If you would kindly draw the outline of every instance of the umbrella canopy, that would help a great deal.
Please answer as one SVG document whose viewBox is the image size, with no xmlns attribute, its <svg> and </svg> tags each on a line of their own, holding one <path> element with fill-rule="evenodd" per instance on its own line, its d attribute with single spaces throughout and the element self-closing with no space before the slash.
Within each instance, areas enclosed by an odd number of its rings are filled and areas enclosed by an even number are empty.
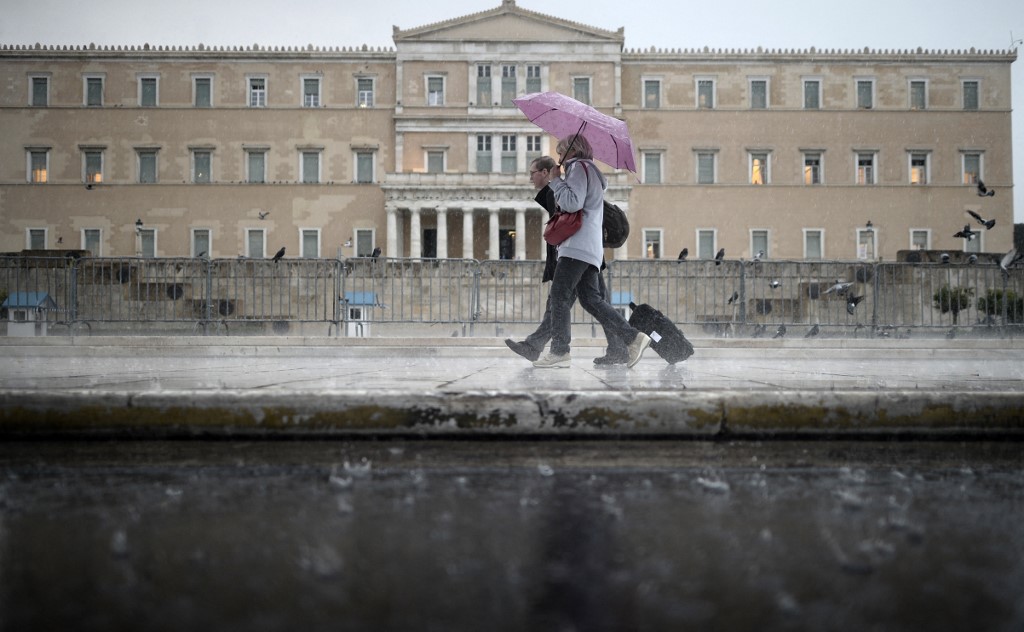
<svg viewBox="0 0 1024 632">
<path fill-rule="evenodd" d="M 590 106 L 557 92 L 530 93 L 512 101 L 536 126 L 560 139 L 566 138 L 578 133 L 589 141 L 595 158 L 615 168 L 624 168 L 635 173 L 636 169 L 632 144 L 625 122 L 602 113 Z"/>
</svg>

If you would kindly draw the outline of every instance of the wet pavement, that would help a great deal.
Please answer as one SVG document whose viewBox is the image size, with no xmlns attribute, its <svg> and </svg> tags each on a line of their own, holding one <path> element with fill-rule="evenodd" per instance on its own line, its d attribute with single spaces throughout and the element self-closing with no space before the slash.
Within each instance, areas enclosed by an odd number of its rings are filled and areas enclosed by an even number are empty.
<svg viewBox="0 0 1024 632">
<path fill-rule="evenodd" d="M 967 630 L 1024 629 L 1024 464 L 1020 442 L 959 441 L 802 441 L 387 440 L 308 441 L 0 441 L 0 630 Z"/>
</svg>

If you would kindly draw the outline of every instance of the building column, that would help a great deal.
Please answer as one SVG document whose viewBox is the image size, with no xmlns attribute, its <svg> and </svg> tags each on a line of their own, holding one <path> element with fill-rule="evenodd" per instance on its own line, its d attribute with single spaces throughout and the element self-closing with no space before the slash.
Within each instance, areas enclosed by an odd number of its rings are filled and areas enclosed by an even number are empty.
<svg viewBox="0 0 1024 632">
<path fill-rule="evenodd" d="M 617 260 L 624 260 L 628 258 L 628 246 L 629 240 L 627 239 L 620 248 L 614 249 L 614 258 Z M 627 219 L 632 223 L 633 218 L 630 217 L 628 204 L 624 203 L 618 203 L 620 207 L 626 215 Z M 631 231 L 630 236 L 637 234 Z"/>
<path fill-rule="evenodd" d="M 437 217 L 436 221 L 437 239 L 437 259 L 445 259 L 449 257 L 448 253 L 447 226 L 447 208 L 443 207 L 436 208 Z"/>
<path fill-rule="evenodd" d="M 515 229 L 516 233 L 515 242 L 515 259 L 522 261 L 526 259 L 526 220 L 525 218 L 526 212 L 525 208 L 520 207 L 515 209 L 516 216 L 515 221 Z"/>
<path fill-rule="evenodd" d="M 463 208 L 463 259 L 473 259 L 474 254 L 473 249 L 473 234 L 474 226 L 473 215 L 474 211 L 473 208 Z"/>
<path fill-rule="evenodd" d="M 500 255 L 499 248 L 499 215 L 500 209 L 496 208 L 489 208 L 489 244 L 488 259 L 494 260 L 498 259 Z"/>
<path fill-rule="evenodd" d="M 422 258 L 422 234 L 420 217 L 421 213 L 421 209 L 417 207 L 410 208 L 410 250 L 409 257 L 418 258 Z"/>
<path fill-rule="evenodd" d="M 394 257 L 399 256 L 398 249 L 397 220 L 397 209 L 389 205 L 386 209 L 387 218 L 386 241 L 386 248 L 385 257 Z"/>
</svg>

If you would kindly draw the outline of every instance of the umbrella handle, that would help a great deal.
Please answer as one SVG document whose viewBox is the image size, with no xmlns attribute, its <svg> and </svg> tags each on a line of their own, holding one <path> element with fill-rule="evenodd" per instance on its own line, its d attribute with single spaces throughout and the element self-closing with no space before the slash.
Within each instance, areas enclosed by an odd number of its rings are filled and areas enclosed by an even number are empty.
<svg viewBox="0 0 1024 632">
<path fill-rule="evenodd" d="M 586 125 L 587 121 L 583 121 L 580 126 L 578 130 L 573 136 L 573 137 L 565 151 L 563 156 L 569 153 L 570 149 L 571 151 L 576 140 Z M 560 161 L 557 165 L 561 168 L 564 161 Z"/>
</svg>

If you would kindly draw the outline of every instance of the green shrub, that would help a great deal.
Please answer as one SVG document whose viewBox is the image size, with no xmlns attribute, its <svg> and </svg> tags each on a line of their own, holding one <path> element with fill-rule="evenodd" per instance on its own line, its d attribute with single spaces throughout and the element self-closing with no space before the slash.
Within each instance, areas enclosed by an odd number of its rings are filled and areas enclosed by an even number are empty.
<svg viewBox="0 0 1024 632">
<path fill-rule="evenodd" d="M 989 289 L 984 297 L 978 297 L 977 309 L 991 316 L 1002 317 L 1004 313 L 1004 301 L 1006 313 L 1006 323 L 1019 323 L 1024 322 L 1024 297 L 1020 297 L 1014 292 L 1010 290 L 1004 291 L 1000 289 Z"/>
<path fill-rule="evenodd" d="M 958 287 L 951 287 L 947 284 L 935 292 L 933 296 L 934 305 L 943 313 L 952 313 L 953 321 L 955 325 L 958 321 L 958 315 L 960 311 L 970 306 L 971 302 L 971 298 L 974 292 L 973 288 Z"/>
</svg>

